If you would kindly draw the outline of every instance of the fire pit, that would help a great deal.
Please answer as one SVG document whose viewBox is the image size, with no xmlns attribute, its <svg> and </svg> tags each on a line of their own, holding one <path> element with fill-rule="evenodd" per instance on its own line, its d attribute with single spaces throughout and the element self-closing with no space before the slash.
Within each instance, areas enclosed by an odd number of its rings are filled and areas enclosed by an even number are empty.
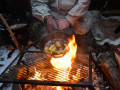
<svg viewBox="0 0 120 90">
<path fill-rule="evenodd" d="M 49 55 L 39 51 L 25 51 L 22 54 L 18 64 L 17 65 L 15 61 L 13 65 L 11 65 L 11 66 L 7 72 L 2 75 L 1 76 L 0 82 L 5 83 L 15 83 L 20 84 L 22 89 L 25 90 L 32 89 L 32 88 L 36 89 L 40 89 L 47 90 L 47 89 L 52 90 L 73 90 L 73 89 L 77 90 L 79 89 L 74 87 L 86 87 L 91 89 L 92 90 L 94 89 L 92 85 L 92 58 L 90 53 L 89 57 L 89 61 L 87 65 L 85 63 L 85 65 L 79 62 L 75 57 L 77 57 L 75 53 L 76 53 L 77 47 L 74 36 L 70 39 L 69 37 L 68 41 L 69 41 L 68 45 L 70 48 L 70 49 L 64 56 L 59 58 L 49 57 Z M 90 66 L 87 66 L 88 65 Z"/>
<path fill-rule="evenodd" d="M 90 52 L 89 57 L 89 62 L 86 62 L 87 59 L 84 58 L 84 54 L 82 58 L 78 55 L 77 57 L 76 51 L 77 45 L 75 42 L 74 36 L 73 35 L 72 39 L 68 37 L 70 36 L 65 34 L 64 35 L 60 34 L 50 34 L 50 37 L 49 34 L 46 38 L 44 37 L 40 43 L 40 47 L 39 50 L 40 50 L 41 47 L 41 51 L 30 51 L 26 51 L 22 49 L 16 39 L 9 26 L 1 14 L 0 16 L 11 36 L 16 46 L 19 50 L 21 52 L 20 55 L 19 59 L 13 60 L 12 64 L 10 64 L 9 68 L 5 69 L 3 73 L 0 76 L 0 83 L 12 83 L 13 85 L 18 84 L 21 89 L 22 90 L 33 90 L 31 89 L 40 90 L 87 90 L 85 89 L 90 90 L 88 89 L 94 90 L 94 88 L 100 90 L 99 89 L 101 88 L 103 90 L 104 86 L 106 87 L 104 88 L 109 88 L 110 84 L 108 87 L 109 81 L 106 80 L 101 78 L 97 79 L 99 78 L 96 77 L 102 74 L 99 74 L 92 69 L 92 59 L 96 65 L 98 69 L 100 69 L 99 68 L 95 62 L 98 60 L 96 58 L 93 59 L 92 56 Z M 67 39 L 69 43 L 68 43 L 66 47 L 69 47 L 68 51 L 61 57 L 57 57 L 57 58 L 47 54 L 43 51 L 46 42 L 53 39 Z M 116 77 L 118 77 L 119 77 L 119 72 L 117 68 L 115 67 L 109 70 L 109 63 L 113 62 L 109 57 L 108 61 L 112 61 L 102 65 L 107 67 L 103 68 L 102 69 L 106 75 L 113 85 L 111 86 L 113 86 L 119 90 L 119 85 L 118 83 L 120 79 Z M 118 76 L 114 76 L 116 74 L 111 74 L 107 75 L 109 71 L 110 72 L 114 72 L 112 71 L 118 71 Z M 102 62 L 104 61 L 103 57 L 100 61 Z M 114 79 L 115 83 L 112 83 Z M 83 43 L 83 42 L 78 39 L 79 41 Z M 88 56 L 88 52 L 86 55 Z M 93 76 L 92 78 L 92 74 L 93 72 Z M 116 84 L 116 80 L 118 81 Z M 92 82 L 93 80 L 93 84 L 92 86 Z M 87 47 L 85 46 L 84 46 L 85 48 Z M 102 77 L 104 76 L 103 74 Z M 106 83 L 107 81 L 107 85 Z"/>
<path fill-rule="evenodd" d="M 25 53 L 23 57 L 23 60 L 21 61 L 21 65 L 17 65 L 13 66 L 10 67 L 8 72 L 3 74 L 1 77 L 0 82 L 5 83 L 10 83 L 27 84 L 41 85 L 54 86 L 58 86 L 81 87 L 92 87 L 92 73 L 91 58 L 90 61 L 89 67 L 88 67 L 82 64 L 77 62 L 77 61 L 72 64 L 72 69 L 70 70 L 65 71 L 64 69 L 55 70 L 55 69 L 51 64 L 49 58 L 46 57 L 45 54 L 37 53 Z M 41 57 L 44 56 L 44 58 Z"/>
</svg>

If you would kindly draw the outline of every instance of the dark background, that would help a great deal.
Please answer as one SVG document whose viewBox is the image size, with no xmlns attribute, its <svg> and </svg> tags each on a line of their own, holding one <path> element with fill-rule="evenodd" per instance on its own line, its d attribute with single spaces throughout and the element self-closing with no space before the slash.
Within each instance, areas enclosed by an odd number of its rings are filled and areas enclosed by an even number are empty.
<svg viewBox="0 0 120 90">
<path fill-rule="evenodd" d="M 30 12 L 31 12 L 30 1 L 31 0 L 0 0 L 0 13 L 14 13 L 14 14 L 19 16 L 27 14 Z M 120 3 L 120 0 L 91 0 L 91 4 L 90 5 L 89 10 L 98 10 L 102 12 L 109 11 L 107 10 L 114 11 L 113 14 L 119 14 L 120 16 L 120 6 L 119 7 Z M 119 12 L 117 12 L 115 11 L 119 11 Z"/>
<path fill-rule="evenodd" d="M 0 0 L 0 14 L 1 12 L 4 16 L 5 17 L 15 18 L 19 17 L 20 19 L 25 21 L 28 22 L 29 22 L 31 14 L 30 0 Z M 101 14 L 102 14 L 106 16 L 116 15 L 120 15 L 120 0 L 91 0 L 91 1 L 90 5 L 89 10 L 97 10 L 101 12 Z"/>
</svg>

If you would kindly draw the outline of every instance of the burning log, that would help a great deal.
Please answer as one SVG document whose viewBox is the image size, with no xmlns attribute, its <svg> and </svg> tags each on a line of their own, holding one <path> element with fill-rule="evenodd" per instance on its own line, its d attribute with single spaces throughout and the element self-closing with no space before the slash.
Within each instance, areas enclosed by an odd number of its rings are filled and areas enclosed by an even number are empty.
<svg viewBox="0 0 120 90">
<path fill-rule="evenodd" d="M 116 60 L 119 66 L 119 70 L 120 68 L 120 48 L 114 47 L 116 46 L 111 45 L 111 47 L 113 50 L 114 51 Z"/>
<path fill-rule="evenodd" d="M 100 64 L 101 68 L 101 69 L 104 73 L 110 82 L 114 89 L 115 90 L 120 90 L 120 85 L 119 87 L 120 83 L 120 72 L 118 68 L 117 67 L 117 63 L 115 62 L 115 58 L 114 58 L 112 53 L 108 52 L 104 52 L 104 54 L 103 52 L 99 59 Z"/>
<path fill-rule="evenodd" d="M 119 70 L 120 68 L 120 57 L 116 52 L 115 55 L 119 65 Z"/>
</svg>

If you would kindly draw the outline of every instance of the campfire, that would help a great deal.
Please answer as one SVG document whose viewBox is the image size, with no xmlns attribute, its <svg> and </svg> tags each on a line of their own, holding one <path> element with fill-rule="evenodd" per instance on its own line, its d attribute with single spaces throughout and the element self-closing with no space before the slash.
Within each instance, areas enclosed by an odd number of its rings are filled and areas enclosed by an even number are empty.
<svg viewBox="0 0 120 90">
<path fill-rule="evenodd" d="M 0 78 L 0 82 L 3 83 L 12 83 L 19 84 L 21 88 L 21 90 L 84 90 L 83 86 L 84 87 L 88 90 L 88 88 L 92 90 L 96 89 L 98 87 L 103 89 L 103 87 L 110 88 L 115 88 L 113 89 L 118 90 L 120 89 L 119 84 L 120 86 L 119 67 L 116 65 L 120 63 L 114 58 L 113 57 L 113 51 L 119 55 L 120 55 L 120 52 L 114 46 L 110 45 L 103 50 L 104 49 L 103 45 L 98 51 L 96 47 L 95 51 L 89 51 L 92 52 L 88 55 L 89 59 L 89 62 L 86 62 L 80 63 L 85 60 L 86 61 L 85 57 L 84 60 L 80 57 L 76 59 L 77 54 L 76 53 L 77 49 L 77 45 L 75 41 L 75 37 L 74 34 L 71 38 L 66 37 L 66 35 L 59 35 L 60 33 L 58 35 L 56 34 L 53 36 L 48 36 L 46 40 L 51 39 L 58 39 L 57 35 L 58 36 L 63 39 L 68 40 L 68 44 L 65 47 L 69 50 L 62 55 L 63 56 L 56 55 L 58 56 L 57 58 L 47 54 L 45 52 L 39 51 L 24 51 L 19 45 L 10 28 L 7 24 L 3 17 L 1 16 L 2 21 L 4 22 L 7 27 L 8 31 L 10 34 L 15 44 L 21 53 L 19 54 L 21 55 L 19 59 L 14 60 L 6 70 L 1 74 Z M 91 59 L 92 59 L 96 67 L 93 67 L 103 72 L 102 79 L 101 77 L 98 81 L 97 74 L 95 74 L 92 78 L 92 74 L 96 72 L 97 71 L 93 71 L 92 67 L 92 63 Z M 105 83 L 100 84 L 96 84 L 96 82 L 104 82 L 105 79 Z M 107 82 L 108 87 L 104 85 Z M 104 86 L 98 86 L 102 84 Z M 44 46 L 44 43 L 40 43 L 43 44 Z M 44 40 L 43 40 L 43 41 L 47 42 Z"/>
<path fill-rule="evenodd" d="M 83 87 L 89 88 L 93 88 L 92 83 L 92 71 L 91 56 L 90 58 L 88 53 L 88 57 L 87 61 L 85 64 L 80 61 L 81 58 L 76 58 L 77 46 L 76 42 L 75 37 L 74 35 L 70 37 L 66 37 L 66 34 L 56 33 L 51 37 L 54 38 L 55 40 L 60 38 L 57 37 L 59 36 L 63 38 L 61 39 L 67 40 L 67 42 L 65 48 L 67 48 L 67 51 L 62 56 L 57 55 L 57 57 L 54 57 L 50 55 L 40 51 L 25 51 L 21 56 L 17 63 L 13 64 L 14 65 L 10 67 L 8 73 L 7 72 L 5 76 L 4 74 L 5 79 L 8 78 L 7 80 L 11 79 L 15 79 L 10 82 L 12 82 L 20 84 L 21 90 L 30 90 L 34 89 L 43 90 L 73 90 L 73 89 L 77 90 Z M 57 35 L 57 34 L 61 34 L 62 35 Z M 4 78 L 2 79 L 3 81 L 4 79 Z M 40 43 L 43 44 L 45 43 Z M 49 39 L 48 37 L 47 39 Z M 53 40 L 52 38 L 51 40 Z M 45 41 L 44 39 L 43 41 Z"/>
<path fill-rule="evenodd" d="M 54 76 L 54 81 L 61 81 L 70 82 L 68 81 L 72 82 L 73 81 L 69 79 L 72 78 L 74 82 L 76 81 L 77 83 L 80 79 L 80 70 L 82 69 L 78 68 L 76 71 L 76 74 L 75 75 L 71 75 L 70 77 L 69 73 L 71 72 L 72 67 L 72 63 L 74 63 L 75 58 L 77 49 L 77 45 L 75 41 L 75 37 L 73 34 L 72 38 L 68 38 L 69 43 L 65 46 L 68 48 L 69 48 L 69 49 L 64 56 L 56 58 L 55 57 L 51 57 L 50 62 L 52 64 L 53 68 L 53 71 L 54 69 L 57 73 L 55 77 Z M 46 72 L 42 73 L 40 72 L 42 71 L 36 70 L 36 67 L 34 67 L 35 72 L 33 76 L 29 77 L 28 76 L 28 80 L 47 80 L 46 77 L 45 77 L 41 74 L 43 74 Z M 56 86 L 56 90 L 62 90 L 62 87 L 60 86 Z M 25 86 L 25 88 L 29 86 L 27 83 Z M 38 86 L 39 88 L 41 87 L 39 86 Z"/>
<path fill-rule="evenodd" d="M 72 63 L 75 57 L 77 48 L 77 45 L 75 41 L 75 36 L 73 36 L 72 39 L 68 39 L 69 42 L 67 46 L 70 50 L 62 57 L 60 58 L 51 58 L 51 64 L 55 67 L 53 68 L 59 72 L 59 73 L 56 77 L 56 81 L 68 81 L 69 79 L 68 75 L 69 77 L 69 73 L 72 67 L 71 66 Z M 62 69 L 63 70 L 63 74 L 62 77 L 59 77 L 59 74 L 61 74 L 60 70 Z"/>
</svg>

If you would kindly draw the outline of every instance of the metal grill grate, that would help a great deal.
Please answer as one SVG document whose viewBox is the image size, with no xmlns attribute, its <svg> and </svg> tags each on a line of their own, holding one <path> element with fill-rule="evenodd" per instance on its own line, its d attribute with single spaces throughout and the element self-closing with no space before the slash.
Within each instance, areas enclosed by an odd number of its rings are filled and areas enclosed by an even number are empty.
<svg viewBox="0 0 120 90">
<path fill-rule="evenodd" d="M 75 60 L 72 64 L 72 68 L 67 70 L 68 73 L 69 71 L 69 75 L 67 75 L 66 76 L 66 71 L 63 69 L 58 69 L 56 71 L 56 68 L 52 66 L 51 62 L 50 64 L 50 58 L 48 57 L 43 53 L 31 53 L 26 52 L 23 56 L 21 61 L 19 65 L 13 65 L 9 68 L 8 72 L 4 73 L 1 77 L 0 82 L 12 83 L 27 84 L 37 84 L 42 85 L 59 86 L 75 86 L 79 87 L 83 86 L 90 87 L 92 84 L 92 75 L 91 59 L 88 60 L 90 61 L 89 64 L 91 66 L 86 66 L 80 63 L 79 61 Z M 39 80 L 29 78 L 33 78 L 36 72 L 39 73 Z M 65 78 L 67 76 L 67 80 L 62 78 Z M 79 77 L 79 79 L 76 79 L 76 77 Z"/>
</svg>

